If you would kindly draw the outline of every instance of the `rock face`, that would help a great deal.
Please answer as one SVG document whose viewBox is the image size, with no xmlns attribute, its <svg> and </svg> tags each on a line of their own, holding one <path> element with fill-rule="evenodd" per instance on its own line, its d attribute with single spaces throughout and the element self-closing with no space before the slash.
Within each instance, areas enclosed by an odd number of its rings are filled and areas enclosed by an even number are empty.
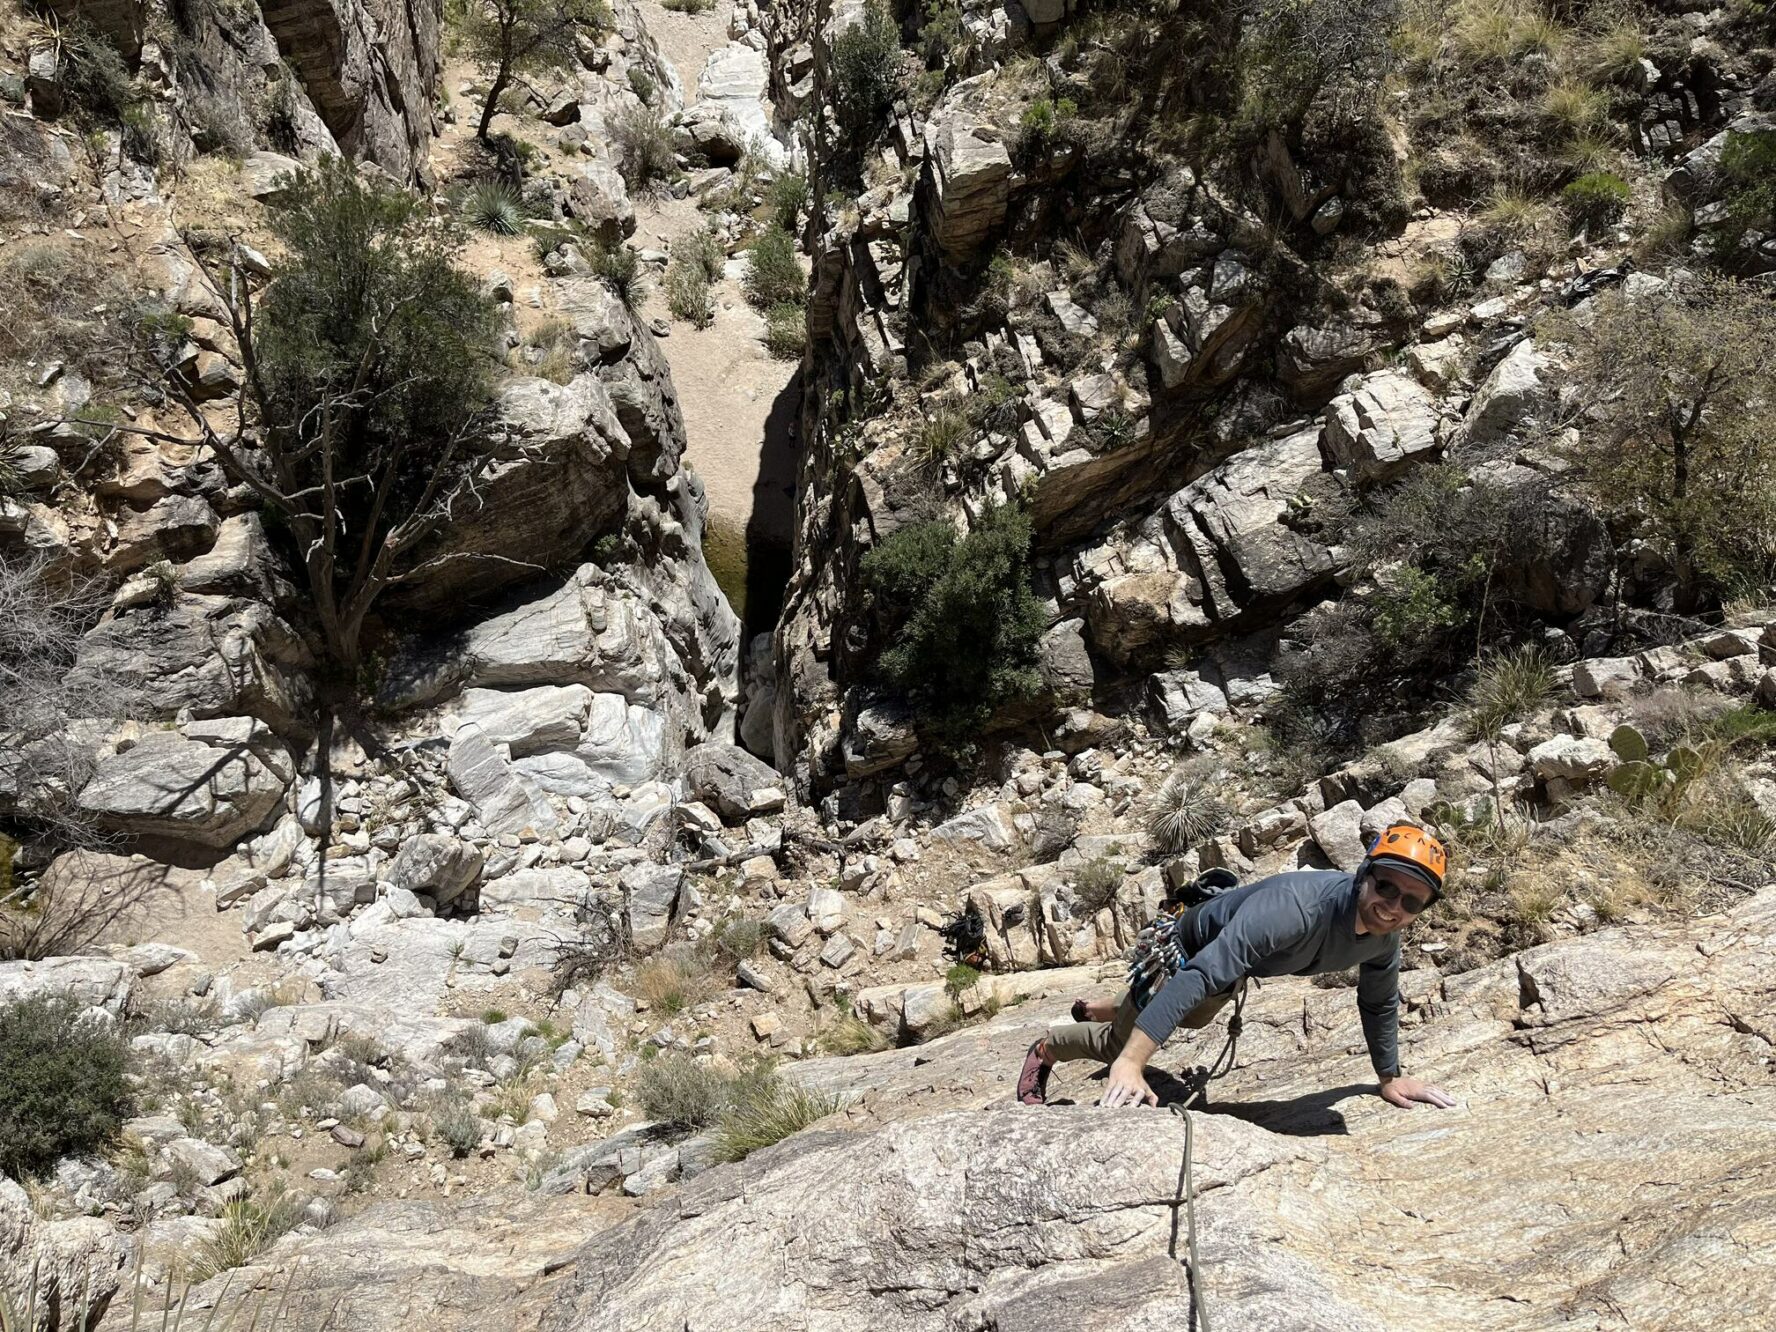
<svg viewBox="0 0 1776 1332">
<path fill-rule="evenodd" d="M 997 130 L 974 116 L 961 105 L 968 92 L 964 82 L 949 95 L 958 104 L 948 113 L 935 116 L 927 133 L 927 154 L 931 169 L 929 197 L 933 238 L 952 259 L 966 259 L 1005 218 L 1009 198 L 1010 156 Z"/>
<path fill-rule="evenodd" d="M 1613 930 L 1541 947 L 1463 975 L 1405 972 L 1404 1063 L 1455 1094 L 1455 1110 L 1399 1112 L 1373 1095 L 1352 994 L 1287 978 L 1249 999 L 1238 1065 L 1195 1119 L 1193 1166 L 1204 1290 L 1216 1327 L 1249 1331 L 1384 1332 L 1408 1304 L 1425 1324 L 1467 1332 L 1563 1332 L 1576 1326 L 1753 1330 L 1776 1294 L 1776 1103 L 1767 1065 L 1776 962 L 1763 942 L 1776 927 L 1776 892 L 1766 891 L 1723 916 L 1670 929 Z M 1191 1301 L 1182 1266 L 1171 1254 L 1185 1126 L 1163 1112 L 1088 1109 L 1098 1090 L 1081 1066 L 1063 1066 L 1050 1095 L 1082 1103 L 1028 1111 L 1009 1102 L 1024 1047 L 1066 1004 L 1061 997 L 914 1048 L 792 1065 L 791 1077 L 848 1102 L 837 1115 L 739 1163 L 698 1173 L 664 1201 L 604 1230 L 585 1222 L 594 1198 L 552 1197 L 546 1225 L 536 1202 L 385 1203 L 321 1237 L 288 1239 L 261 1260 L 263 1274 L 326 1255 L 294 1297 L 307 1309 L 341 1304 L 354 1325 L 379 1326 L 419 1310 L 443 1332 L 484 1326 L 489 1302 L 506 1300 L 547 1332 L 814 1327 L 827 1332 L 1022 1327 L 1059 1331 L 1189 1326 Z M 1220 1046 L 1218 1029 L 1156 1063 L 1202 1057 Z"/>
<path fill-rule="evenodd" d="M 434 132 L 433 93 L 440 68 L 441 0 L 416 0 L 408 5 L 390 0 L 262 0 L 264 21 L 334 139 L 347 154 L 373 161 L 400 180 L 427 180 L 429 140 Z"/>
</svg>

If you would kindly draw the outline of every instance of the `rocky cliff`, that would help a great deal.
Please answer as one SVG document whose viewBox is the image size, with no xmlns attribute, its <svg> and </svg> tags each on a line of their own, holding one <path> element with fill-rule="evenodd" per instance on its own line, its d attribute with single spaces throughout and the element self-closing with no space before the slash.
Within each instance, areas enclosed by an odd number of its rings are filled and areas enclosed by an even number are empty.
<svg viewBox="0 0 1776 1332">
<path fill-rule="evenodd" d="M 1232 1067 L 1192 1122 L 1206 1311 L 1219 1329 L 1761 1328 L 1776 1285 L 1770 941 L 1776 940 L 1776 652 L 1770 198 L 1758 173 L 1776 93 L 1762 12 L 1553 15 L 1470 0 L 1430 16 L 1363 4 L 614 4 L 512 88 L 476 141 L 490 71 L 454 55 L 436 8 L 269 0 L 263 7 L 105 4 L 1 23 L 0 278 L 16 298 L 0 353 L 0 1117 L 0 1272 L 0 1324 L 124 1329 L 140 1304 L 233 1325 L 593 1330 L 1143 1328 L 1199 1322 L 1178 1250 L 1181 1118 L 1097 1109 L 1091 1069 L 1062 1069 L 1045 1109 L 1011 1103 L 1024 1051 L 1077 997 L 1113 994 L 1129 947 L 1169 893 L 1205 871 L 1355 870 L 1379 828 L 1418 821 L 1450 846 L 1448 893 L 1403 935 L 1403 1062 L 1459 1102 L 1405 1113 L 1376 1097 L 1348 975 L 1256 986 Z M 336 667 L 289 522 L 184 427 L 228 428 L 251 368 L 209 271 L 262 296 L 292 272 L 276 225 L 300 177 L 334 153 L 435 227 L 491 317 L 491 405 L 475 421 L 476 480 L 374 608 L 350 679 Z M 720 548 L 696 467 L 738 448 L 788 459 L 793 497 L 760 465 L 724 476 L 794 514 L 797 542 L 781 620 L 745 645 L 731 601 L 760 581 Z M 1734 521 L 1700 523 L 1661 486 L 1677 446 Z M 936 686 L 894 668 L 916 628 L 955 669 Z M 1002 640 L 992 706 L 942 714 Z M 932 617 L 909 614 L 962 549 L 977 551 Z M 1220 1048 L 1217 1028 L 1157 1061 L 1182 1072 Z M 1686 411 L 1645 409 L 1654 385 L 1692 391 Z M 68 1084 L 46 1116 L 26 1064 Z M 688 383 L 716 433 L 687 438 Z M 145 339 L 161 378 L 132 373 Z"/>
<path fill-rule="evenodd" d="M 1426 182 L 1453 150 L 1408 116 L 1378 159 L 1383 112 L 1330 143 L 1315 118 L 1247 146 L 1198 134 L 1242 78 L 1284 80 L 1267 65 L 1247 73 L 1166 7 L 1075 16 L 1072 7 L 961 7 L 953 14 L 906 15 L 900 33 L 927 68 L 867 133 L 872 149 L 854 199 L 835 195 L 813 250 L 796 567 L 774 643 L 773 754 L 801 786 L 875 809 L 921 743 L 903 706 L 880 687 L 883 619 L 860 575 L 860 558 L 906 525 L 939 516 L 966 533 L 995 505 L 1018 504 L 1034 524 L 1034 575 L 1045 617 L 1038 698 L 999 717 L 1008 733 L 1038 717 L 1045 736 L 1067 749 L 1088 745 L 1133 711 L 1177 737 L 1208 707 L 1264 721 L 1295 657 L 1328 637 L 1327 607 L 1371 601 L 1388 580 L 1349 520 L 1426 467 L 1511 496 L 1522 522 L 1491 585 L 1499 606 L 1598 652 L 1623 621 L 1598 609 L 1607 598 L 1652 609 L 1660 600 L 1571 474 L 1564 352 L 1539 331 L 1561 309 L 1585 319 L 1596 295 L 1621 282 L 1632 300 L 1659 303 L 1662 278 L 1635 272 L 1626 230 L 1531 242 L 1469 195 L 1452 203 Z M 1721 31 L 1675 65 L 1652 63 L 1612 98 L 1605 120 L 1631 134 L 1656 195 L 1688 201 L 1727 140 L 1758 125 L 1768 93 Z M 768 20 L 780 107 L 815 145 L 805 108 L 845 96 L 836 52 L 862 11 L 841 5 L 810 46 L 806 25 Z M 1446 48 L 1429 69 L 1406 62 L 1397 74 L 1415 88 L 1462 86 L 1461 56 Z M 1193 54 L 1169 65 L 1151 54 L 1171 40 Z M 1660 118 L 1681 86 L 1682 128 Z M 1175 153 L 1152 145 L 1168 133 L 1190 140 Z"/>
</svg>

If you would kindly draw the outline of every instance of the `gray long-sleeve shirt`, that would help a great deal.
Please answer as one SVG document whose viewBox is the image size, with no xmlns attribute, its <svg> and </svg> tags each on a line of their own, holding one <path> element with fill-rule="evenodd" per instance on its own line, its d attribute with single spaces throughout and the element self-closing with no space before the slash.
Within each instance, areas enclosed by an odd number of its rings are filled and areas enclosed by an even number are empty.
<svg viewBox="0 0 1776 1332">
<path fill-rule="evenodd" d="M 1368 1052 L 1378 1076 L 1398 1072 L 1397 1022 L 1400 945 L 1398 935 L 1356 934 L 1358 892 L 1353 874 L 1332 871 L 1301 871 L 1278 874 L 1218 895 L 1191 911 L 1183 942 L 1189 959 L 1143 1008 L 1135 1026 L 1161 1044 L 1189 1011 L 1211 996 L 1227 992 L 1243 978 L 1318 974 L 1359 966 L 1358 1003 Z"/>
</svg>

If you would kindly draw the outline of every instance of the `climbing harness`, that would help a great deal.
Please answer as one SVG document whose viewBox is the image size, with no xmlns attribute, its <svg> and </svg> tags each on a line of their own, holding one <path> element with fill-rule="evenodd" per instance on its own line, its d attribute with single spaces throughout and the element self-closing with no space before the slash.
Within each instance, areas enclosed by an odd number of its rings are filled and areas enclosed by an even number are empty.
<svg viewBox="0 0 1776 1332">
<path fill-rule="evenodd" d="M 1205 872 L 1179 890 L 1162 905 L 1156 918 L 1142 929 L 1128 955 L 1128 986 L 1131 999 L 1137 1009 L 1144 1009 L 1148 1001 L 1187 960 L 1184 923 L 1190 909 L 1238 885 L 1237 878 L 1228 870 L 1217 868 Z"/>
<path fill-rule="evenodd" d="M 1189 1095 L 1167 1107 L 1184 1121 L 1185 1140 L 1172 1216 L 1169 1256 L 1178 1262 L 1178 1231 L 1179 1207 L 1183 1208 L 1187 1223 L 1187 1276 L 1192 1298 L 1193 1314 L 1202 1332 L 1212 1332 L 1201 1280 L 1201 1265 L 1198 1253 L 1193 1170 L 1193 1147 L 1194 1125 L 1189 1106 L 1205 1097 L 1208 1083 L 1225 1075 L 1233 1068 L 1242 1021 L 1242 1012 L 1248 982 L 1242 978 L 1235 990 L 1233 1012 L 1229 1019 L 1227 1036 L 1220 1052 L 1210 1065 L 1195 1067 L 1187 1081 Z"/>
</svg>

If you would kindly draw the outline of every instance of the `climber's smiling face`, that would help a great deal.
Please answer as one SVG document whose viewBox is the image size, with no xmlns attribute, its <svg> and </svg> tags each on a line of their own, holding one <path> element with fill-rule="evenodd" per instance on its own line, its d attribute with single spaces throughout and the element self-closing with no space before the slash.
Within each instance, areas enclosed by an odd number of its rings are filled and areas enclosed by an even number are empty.
<svg viewBox="0 0 1776 1332">
<path fill-rule="evenodd" d="M 1368 871 L 1358 898 L 1358 912 L 1366 933 L 1378 935 L 1389 934 L 1402 928 L 1430 905 L 1434 898 L 1427 885 L 1411 873 L 1383 864 L 1374 864 Z"/>
</svg>

